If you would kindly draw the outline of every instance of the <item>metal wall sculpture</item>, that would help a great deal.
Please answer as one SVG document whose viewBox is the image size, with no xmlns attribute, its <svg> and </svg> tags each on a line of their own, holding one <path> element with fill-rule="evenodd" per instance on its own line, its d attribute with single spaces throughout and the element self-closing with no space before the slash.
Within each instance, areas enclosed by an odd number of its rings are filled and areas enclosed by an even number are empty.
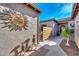
<svg viewBox="0 0 79 59">
<path fill-rule="evenodd" d="M 15 31 L 19 30 L 19 31 L 23 29 L 27 30 L 27 24 L 28 20 L 27 22 L 27 17 L 26 17 L 19 12 L 17 12 L 8 8 L 1 6 L 0 7 L 0 21 L 3 21 L 1 22 L 0 23 L 0 24 L 4 24 L 5 25 L 1 28 L 6 28 L 7 27 L 11 30 L 9 31 L 15 30 Z"/>
</svg>

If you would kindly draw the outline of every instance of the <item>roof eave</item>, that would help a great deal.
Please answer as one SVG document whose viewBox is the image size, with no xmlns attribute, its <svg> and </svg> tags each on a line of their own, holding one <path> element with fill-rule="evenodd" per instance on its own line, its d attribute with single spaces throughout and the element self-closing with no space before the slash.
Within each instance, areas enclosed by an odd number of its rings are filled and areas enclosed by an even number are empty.
<svg viewBox="0 0 79 59">
<path fill-rule="evenodd" d="M 37 13 L 41 13 L 42 11 L 38 8 L 36 7 L 34 3 L 22 3 L 25 5 L 29 7 L 33 10 L 37 12 Z"/>
</svg>

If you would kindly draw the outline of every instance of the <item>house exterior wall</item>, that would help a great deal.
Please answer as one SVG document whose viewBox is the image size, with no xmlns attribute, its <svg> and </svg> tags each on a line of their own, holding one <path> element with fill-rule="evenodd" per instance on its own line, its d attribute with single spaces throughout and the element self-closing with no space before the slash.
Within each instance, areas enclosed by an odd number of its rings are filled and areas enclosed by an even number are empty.
<svg viewBox="0 0 79 59">
<path fill-rule="evenodd" d="M 75 40 L 76 44 L 78 47 L 79 49 L 79 13 L 78 11 L 77 15 L 74 20 L 75 20 Z"/>
<path fill-rule="evenodd" d="M 21 44 L 21 43 L 29 38 L 30 38 L 29 45 L 33 44 L 32 43 L 32 39 L 34 34 L 36 39 L 36 45 L 37 43 L 37 17 L 34 16 L 36 16 L 37 15 L 36 12 L 32 11 L 27 7 L 20 4 L 0 4 L 0 6 L 4 6 L 16 11 L 17 12 L 19 12 L 26 16 L 28 21 L 28 30 L 16 31 L 11 31 L 10 33 L 9 29 L 5 28 L 2 29 L 1 26 L 2 28 L 2 24 L 0 24 L 0 55 L 5 56 L 5 55 L 9 55 L 10 51 L 16 46 Z M 32 18 L 34 17 L 35 17 L 36 18 Z"/>
<path fill-rule="evenodd" d="M 74 35 L 75 31 L 74 33 L 75 27 L 75 21 L 68 21 L 68 29 L 69 29 L 73 30 L 73 34 L 71 38 L 72 40 L 73 42 L 74 40 Z M 70 25 L 73 24 L 72 26 Z M 74 25 L 74 26 L 73 27 L 73 25 Z"/>
<path fill-rule="evenodd" d="M 68 28 L 70 29 L 74 29 L 76 27 L 72 27 L 71 24 L 76 24 L 75 23 L 75 21 L 68 21 Z M 75 26 L 76 25 L 74 25 L 74 26 Z"/>
<path fill-rule="evenodd" d="M 58 29 L 57 28 L 58 26 L 56 22 L 52 21 L 48 22 L 45 22 L 41 23 L 41 27 L 44 23 L 45 25 L 46 23 L 47 27 L 52 27 L 52 36 L 56 36 L 57 34 Z"/>
<path fill-rule="evenodd" d="M 52 27 L 54 23 L 55 25 L 55 22 L 53 21 L 48 22 L 50 21 L 41 23 L 41 25 L 46 24 L 47 24 L 48 27 Z"/>
<path fill-rule="evenodd" d="M 0 3 L 0 5 L 5 6 L 12 9 L 13 10 L 18 11 L 16 12 L 21 12 L 23 14 L 27 15 L 31 17 L 34 17 L 38 15 L 38 13 L 33 10 L 22 3 Z"/>
</svg>

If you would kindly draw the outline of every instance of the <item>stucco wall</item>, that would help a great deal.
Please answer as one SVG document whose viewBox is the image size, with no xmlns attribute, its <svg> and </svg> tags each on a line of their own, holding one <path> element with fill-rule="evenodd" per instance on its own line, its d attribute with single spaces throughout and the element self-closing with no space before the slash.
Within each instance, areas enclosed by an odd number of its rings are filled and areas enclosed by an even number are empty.
<svg viewBox="0 0 79 59">
<path fill-rule="evenodd" d="M 27 15 L 31 17 L 34 17 L 38 15 L 38 13 L 28 7 L 22 3 L 0 3 L 0 5 L 5 6 L 12 9 L 13 10 L 20 12 L 23 14 Z"/>
<path fill-rule="evenodd" d="M 54 23 L 55 25 L 55 22 L 53 21 L 49 21 L 51 22 L 44 22 L 40 24 L 42 25 L 43 24 L 47 24 L 48 27 L 52 27 Z"/>
<path fill-rule="evenodd" d="M 15 10 L 15 11 L 17 11 L 23 14 L 23 15 L 26 15 L 27 18 L 28 19 L 28 30 L 22 30 L 22 31 L 11 31 L 11 33 L 8 28 L 1 28 L 4 25 L 0 24 L 0 55 L 6 56 L 5 55 L 9 55 L 9 53 L 15 46 L 20 45 L 21 43 L 22 42 L 25 41 L 27 39 L 30 38 L 29 46 L 31 44 L 32 40 L 34 34 L 36 36 L 36 43 L 37 43 L 37 17 L 34 18 L 28 16 L 28 13 L 32 16 L 36 15 L 35 13 L 33 15 L 32 12 L 30 10 L 29 11 L 25 11 L 28 10 L 28 8 L 25 9 L 25 7 L 23 8 L 24 7 L 18 4 L 0 4 L 0 5 L 4 5 L 5 7 L 8 7 Z M 27 13 L 27 12 L 29 12 Z M 31 13 L 31 14 L 30 13 Z"/>
<path fill-rule="evenodd" d="M 75 22 L 75 41 L 79 49 L 79 11 L 78 13 L 75 19 L 74 18 Z"/>
<path fill-rule="evenodd" d="M 70 24 L 74 24 L 76 22 L 72 21 L 69 21 L 68 24 L 68 28 L 70 29 L 74 29 L 74 27 L 71 27 Z"/>
<path fill-rule="evenodd" d="M 56 35 L 58 30 L 57 27 L 57 23 L 53 21 L 48 22 L 40 23 L 41 25 L 46 24 L 47 24 L 48 27 L 52 27 L 52 36 L 55 36 Z M 53 26 L 53 24 L 54 24 L 54 25 Z"/>
</svg>

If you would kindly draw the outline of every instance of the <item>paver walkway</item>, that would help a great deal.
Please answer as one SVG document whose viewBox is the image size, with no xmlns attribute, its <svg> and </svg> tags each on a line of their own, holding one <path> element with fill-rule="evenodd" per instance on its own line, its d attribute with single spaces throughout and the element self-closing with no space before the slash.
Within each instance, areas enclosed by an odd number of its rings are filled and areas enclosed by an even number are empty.
<svg viewBox="0 0 79 59">
<path fill-rule="evenodd" d="M 63 40 L 60 36 L 56 36 L 58 37 L 52 38 L 52 37 L 48 40 L 41 42 L 39 42 L 38 46 L 38 50 L 33 52 L 34 53 L 29 54 L 29 56 L 67 56 L 67 55 L 62 49 L 59 45 L 62 41 Z"/>
<path fill-rule="evenodd" d="M 67 55 L 62 49 L 59 45 L 62 41 L 63 39 L 59 36 L 58 36 L 54 38 L 51 37 L 49 40 L 43 42 L 39 42 L 39 46 L 42 46 L 40 47 L 45 46 L 43 47 L 49 50 L 49 52 L 45 55 L 48 56 L 66 56 Z"/>
</svg>

